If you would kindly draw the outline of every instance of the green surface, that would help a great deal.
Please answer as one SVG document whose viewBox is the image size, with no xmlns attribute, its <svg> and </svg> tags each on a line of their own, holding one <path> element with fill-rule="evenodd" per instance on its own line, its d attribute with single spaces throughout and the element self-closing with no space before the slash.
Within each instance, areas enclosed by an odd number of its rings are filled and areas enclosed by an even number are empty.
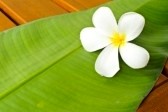
<svg viewBox="0 0 168 112">
<path fill-rule="evenodd" d="M 92 26 L 92 15 L 97 8 L 81 12 L 52 17 L 40 20 L 5 31 L 0 33 L 0 111 L 3 112 L 134 112 L 144 98 L 152 88 L 162 69 L 166 58 L 168 54 L 168 0 L 115 0 L 104 5 L 110 7 L 113 11 L 117 19 L 124 13 L 130 11 L 134 11 L 143 15 L 146 20 L 145 28 L 140 37 L 133 42 L 143 47 L 149 51 L 151 57 L 147 68 L 135 70 L 124 64 L 120 58 L 121 70 L 112 78 L 108 78 L 102 77 L 95 72 L 94 68 L 94 64 L 99 52 L 89 53 L 82 48 L 79 38 L 79 36 L 81 29 L 88 26 Z"/>
</svg>

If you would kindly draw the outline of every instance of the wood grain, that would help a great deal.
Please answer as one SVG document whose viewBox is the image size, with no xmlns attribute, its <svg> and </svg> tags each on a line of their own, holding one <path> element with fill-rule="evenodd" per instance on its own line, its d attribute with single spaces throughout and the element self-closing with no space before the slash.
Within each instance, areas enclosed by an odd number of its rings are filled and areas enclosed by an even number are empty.
<svg viewBox="0 0 168 112">
<path fill-rule="evenodd" d="M 157 88 L 158 86 L 159 88 L 159 84 L 160 85 L 166 81 L 168 80 L 168 79 L 165 75 L 161 74 L 156 83 L 154 88 L 153 89 Z"/>
<path fill-rule="evenodd" d="M 163 74 L 168 77 L 168 59 L 163 70 Z"/>
<path fill-rule="evenodd" d="M 37 0 L 1 0 L 0 3 L 0 7 L 7 13 L 16 21 L 20 24 L 21 24 L 37 19 L 44 17 L 65 13 L 68 12 L 56 4 L 49 0 L 39 0 L 41 1 Z"/>
<path fill-rule="evenodd" d="M 168 98 L 167 100 L 168 94 L 168 80 L 164 80 L 166 81 L 162 82 L 162 84 L 158 85 L 160 86 L 152 90 L 150 94 L 148 96 L 144 101 L 140 107 L 139 108 L 137 112 L 168 112 Z"/>
<path fill-rule="evenodd" d="M 5 15 L 0 11 L 0 31 L 2 31 L 10 28 L 15 26 L 15 24 Z"/>
<path fill-rule="evenodd" d="M 92 7 L 104 4 L 105 2 L 112 1 L 110 0 L 78 0 L 78 2 L 84 6 L 86 8 Z M 68 1 L 69 0 L 67 0 L 67 1 Z"/>
<path fill-rule="evenodd" d="M 79 11 L 79 10 L 84 8 L 80 3 L 76 2 L 73 2 L 76 0 L 67 0 L 69 1 L 65 0 L 51 0 L 54 2 L 61 7 L 62 7 L 69 12 L 78 11 Z"/>
<path fill-rule="evenodd" d="M 64 8 L 65 9 L 70 12 L 74 11 L 78 11 L 84 9 L 86 9 L 92 7 L 97 6 L 106 2 L 111 1 L 109 0 L 51 0 L 53 1 L 57 4 Z"/>
</svg>

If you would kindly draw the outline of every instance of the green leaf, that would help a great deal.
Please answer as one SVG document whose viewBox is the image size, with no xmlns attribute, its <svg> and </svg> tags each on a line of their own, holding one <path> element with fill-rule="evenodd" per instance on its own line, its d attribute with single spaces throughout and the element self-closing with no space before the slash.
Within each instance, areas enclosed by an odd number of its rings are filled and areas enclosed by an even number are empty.
<svg viewBox="0 0 168 112">
<path fill-rule="evenodd" d="M 151 56 L 149 64 L 146 68 L 136 70 L 130 68 L 120 59 L 121 70 L 119 72 L 114 78 L 104 78 L 97 74 L 94 69 L 94 64 L 97 57 L 100 52 L 88 53 L 82 47 L 79 39 L 79 35 L 82 28 L 92 26 L 92 16 L 94 11 L 99 7 L 80 12 L 51 17 L 35 21 L 0 33 L 0 110 L 3 112 L 134 112 L 144 98 L 152 88 L 158 77 L 163 67 L 165 60 L 168 55 L 168 0 L 116 0 L 103 5 L 111 8 L 118 19 L 123 13 L 130 11 L 134 11 L 143 15 L 146 20 L 145 28 L 142 34 L 133 42 L 143 47 L 149 51 Z"/>
</svg>

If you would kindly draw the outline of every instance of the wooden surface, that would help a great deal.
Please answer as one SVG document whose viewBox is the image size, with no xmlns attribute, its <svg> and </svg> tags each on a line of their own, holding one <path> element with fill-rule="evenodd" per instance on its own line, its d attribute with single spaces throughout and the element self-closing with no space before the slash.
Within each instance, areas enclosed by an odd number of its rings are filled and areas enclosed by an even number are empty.
<svg viewBox="0 0 168 112">
<path fill-rule="evenodd" d="M 99 5 L 106 2 L 111 1 L 109 0 L 1 0 L 0 3 L 0 31 L 2 31 L 16 26 L 17 25 L 23 24 L 33 20 L 49 16 L 61 14 L 65 13 L 69 13 L 73 11 L 77 11 L 85 9 Z M 164 69 L 162 74 L 155 85 L 155 86 L 151 92 L 142 103 L 137 111 L 138 112 L 168 112 L 168 61 Z"/>
<path fill-rule="evenodd" d="M 3 10 L 11 16 L 14 20 L 20 24 L 28 22 L 36 19 L 53 15 L 60 14 L 68 12 L 56 4 L 49 0 L 40 0 L 40 3 L 39 0 L 1 0 L 0 3 L 0 5 L 2 9 Z"/>
<path fill-rule="evenodd" d="M 103 4 L 104 3 L 109 1 L 111 0 L 52 0 L 60 6 L 64 8 L 68 11 L 70 12 L 74 11 L 78 11 L 84 9 L 88 9 L 86 8 L 92 7 Z"/>
<path fill-rule="evenodd" d="M 142 103 L 139 108 L 137 112 L 168 112 L 168 79 L 165 75 L 161 75 L 158 81 L 153 89 L 150 93 Z"/>
<path fill-rule="evenodd" d="M 163 74 L 168 77 L 168 61 L 167 59 L 167 64 L 165 66 L 163 70 Z"/>
<path fill-rule="evenodd" d="M 0 13 L 0 31 L 8 29 L 15 26 L 15 24 L 4 14 L 1 10 Z"/>
</svg>

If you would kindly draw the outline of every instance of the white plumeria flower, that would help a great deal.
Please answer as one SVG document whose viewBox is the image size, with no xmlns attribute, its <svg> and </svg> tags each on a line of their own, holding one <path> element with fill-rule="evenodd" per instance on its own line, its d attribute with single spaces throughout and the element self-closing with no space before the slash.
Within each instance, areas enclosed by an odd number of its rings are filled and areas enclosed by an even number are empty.
<svg viewBox="0 0 168 112">
<path fill-rule="evenodd" d="M 81 31 L 80 36 L 81 42 L 85 50 L 89 52 L 93 52 L 101 49 L 104 48 L 104 49 L 100 54 L 97 59 L 95 65 L 95 70 L 101 75 L 107 77 L 112 77 L 120 70 L 119 63 L 119 59 L 118 54 L 120 53 L 121 56 L 125 63 L 132 68 L 136 69 L 145 67 L 146 66 L 148 62 L 150 57 L 148 51 L 141 47 L 129 42 L 131 41 L 139 36 L 143 29 L 144 28 L 145 20 L 143 16 L 139 14 L 134 12 L 130 12 L 123 14 L 119 20 L 118 25 L 117 24 L 116 20 L 110 8 L 106 7 L 100 7 L 94 14 L 92 20 L 95 27 L 89 27 L 85 28 Z"/>
</svg>

